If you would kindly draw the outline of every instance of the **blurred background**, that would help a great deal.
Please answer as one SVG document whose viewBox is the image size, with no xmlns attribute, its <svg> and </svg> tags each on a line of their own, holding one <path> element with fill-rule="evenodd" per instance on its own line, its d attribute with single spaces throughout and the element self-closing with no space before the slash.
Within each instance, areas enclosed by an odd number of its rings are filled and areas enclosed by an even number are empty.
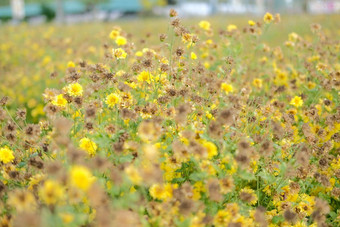
<svg viewBox="0 0 340 227">
<path fill-rule="evenodd" d="M 217 15 L 226 14 L 248 14 L 263 15 L 266 11 L 284 14 L 296 14 L 300 13 L 309 14 L 338 14 L 340 11 L 340 0 L 0 0 L 0 19 L 1 23 L 17 23 L 23 21 L 34 24 L 44 23 L 52 21 L 64 23 L 71 23 L 101 21 L 113 21 L 119 18 L 143 16 L 166 16 L 171 8 L 176 9 L 182 17 L 192 17 Z"/>
</svg>

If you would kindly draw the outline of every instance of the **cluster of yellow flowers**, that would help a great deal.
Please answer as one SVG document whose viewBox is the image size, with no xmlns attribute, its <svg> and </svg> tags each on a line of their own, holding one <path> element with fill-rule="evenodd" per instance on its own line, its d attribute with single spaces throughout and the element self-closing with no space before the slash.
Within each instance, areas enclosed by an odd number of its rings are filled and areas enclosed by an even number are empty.
<svg viewBox="0 0 340 227">
<path fill-rule="evenodd" d="M 338 226 L 340 222 L 340 99 L 339 86 L 340 74 L 338 33 L 329 37 L 318 23 L 311 26 L 312 40 L 293 32 L 278 46 L 262 42 L 269 27 L 280 22 L 280 16 L 266 13 L 261 21 L 246 20 L 243 25 L 229 24 L 216 33 L 214 23 L 202 21 L 189 28 L 183 25 L 175 10 L 170 11 L 169 34 L 159 34 L 160 44 L 137 39 L 116 25 L 109 34 L 110 42 L 104 45 L 104 61 L 99 63 L 83 60 L 68 61 L 65 73 L 52 76 L 60 82 L 45 88 L 43 94 L 45 116 L 36 125 L 27 117 L 27 109 L 15 109 L 6 96 L 0 98 L 0 124 L 1 130 L 0 153 L 0 226 L 191 226 Z"/>
</svg>

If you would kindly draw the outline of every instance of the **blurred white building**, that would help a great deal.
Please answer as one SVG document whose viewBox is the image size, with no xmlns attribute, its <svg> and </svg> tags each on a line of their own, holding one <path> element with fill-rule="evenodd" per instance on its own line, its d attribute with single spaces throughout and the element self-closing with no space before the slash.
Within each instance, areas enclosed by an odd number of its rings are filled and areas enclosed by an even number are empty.
<svg viewBox="0 0 340 227">
<path fill-rule="evenodd" d="M 12 0 L 10 1 L 11 5 L 13 17 L 13 19 L 18 20 L 22 20 L 25 16 L 24 4 L 24 0 Z"/>
<path fill-rule="evenodd" d="M 336 0 L 330 1 L 318 0 L 314 0 L 309 2 L 308 8 L 309 12 L 315 14 L 323 14 L 336 13 L 340 13 L 340 1 L 334 1 Z"/>
<path fill-rule="evenodd" d="M 308 13 L 317 14 L 340 13 L 340 0 L 177 0 L 177 4 L 174 6 L 162 8 L 155 8 L 155 14 L 167 14 L 170 7 L 171 8 L 175 8 L 181 15 L 190 16 L 207 16 L 215 13 L 230 14 L 242 14 L 249 13 L 261 15 L 267 11 L 271 12 L 288 13 Z"/>
</svg>

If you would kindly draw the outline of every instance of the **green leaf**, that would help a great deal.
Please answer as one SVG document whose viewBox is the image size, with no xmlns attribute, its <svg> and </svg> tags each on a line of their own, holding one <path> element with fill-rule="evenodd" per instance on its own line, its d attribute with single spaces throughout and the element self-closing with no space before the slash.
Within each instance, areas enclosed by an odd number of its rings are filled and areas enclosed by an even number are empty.
<svg viewBox="0 0 340 227">
<path fill-rule="evenodd" d="M 200 181 L 204 179 L 205 179 L 206 175 L 206 174 L 202 172 L 203 173 L 199 173 L 195 172 L 196 173 L 192 173 L 189 177 L 190 180 L 195 182 Z"/>
<path fill-rule="evenodd" d="M 185 182 L 185 178 L 179 177 L 181 178 L 174 178 L 172 181 L 172 183 L 176 183 L 180 184 L 184 182 Z"/>
<path fill-rule="evenodd" d="M 16 166 L 19 168 L 21 168 L 25 166 L 26 164 L 26 162 L 21 162 Z"/>
<path fill-rule="evenodd" d="M 274 216 L 272 219 L 272 223 L 275 224 L 279 224 L 283 222 L 284 221 L 284 217 L 282 216 Z"/>
<path fill-rule="evenodd" d="M 240 178 L 245 179 L 243 180 L 247 180 L 249 181 L 254 180 L 256 179 L 254 174 L 252 173 L 246 172 L 248 171 L 241 171 L 239 174 Z"/>
</svg>

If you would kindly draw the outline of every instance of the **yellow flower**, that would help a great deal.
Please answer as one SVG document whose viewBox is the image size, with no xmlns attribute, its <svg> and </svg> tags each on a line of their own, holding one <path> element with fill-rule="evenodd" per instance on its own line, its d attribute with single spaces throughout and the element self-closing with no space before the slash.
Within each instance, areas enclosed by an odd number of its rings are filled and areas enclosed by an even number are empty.
<svg viewBox="0 0 340 227">
<path fill-rule="evenodd" d="M 124 83 L 130 87 L 134 89 L 137 87 L 137 84 L 133 82 L 129 82 L 125 81 Z"/>
<path fill-rule="evenodd" d="M 262 191 L 269 196 L 271 195 L 271 190 L 270 185 L 267 185 Z"/>
<path fill-rule="evenodd" d="M 141 183 L 142 179 L 142 178 L 137 170 L 134 166 L 131 165 L 129 166 L 125 169 L 125 171 L 129 178 L 132 182 L 133 184 L 138 185 Z"/>
<path fill-rule="evenodd" d="M 289 41 L 294 42 L 296 42 L 299 37 L 295 32 L 293 32 L 288 35 L 289 39 Z"/>
<path fill-rule="evenodd" d="M 39 193 L 40 198 L 47 204 L 54 204 L 58 202 L 62 197 L 64 195 L 64 191 L 61 185 L 57 182 L 53 180 L 46 180 L 43 186 L 40 188 Z"/>
<path fill-rule="evenodd" d="M 144 56 L 143 55 L 143 52 L 141 51 L 137 51 L 135 54 L 135 56 L 140 57 Z"/>
<path fill-rule="evenodd" d="M 112 49 L 113 56 L 117 59 L 125 59 L 127 55 L 127 54 L 122 48 L 118 48 L 116 49 Z"/>
<path fill-rule="evenodd" d="M 254 26 L 256 23 L 252 20 L 248 20 L 248 23 L 250 26 Z"/>
<path fill-rule="evenodd" d="M 228 211 L 224 210 L 219 210 L 215 216 L 214 215 L 214 219 L 213 222 L 215 226 L 228 226 L 228 224 L 232 218 L 232 214 Z"/>
<path fill-rule="evenodd" d="M 213 115 L 208 111 L 206 111 L 206 116 L 208 119 L 212 119 L 213 117 Z"/>
<path fill-rule="evenodd" d="M 311 214 L 313 210 L 310 204 L 309 204 L 305 202 L 300 202 L 297 207 L 297 209 L 301 211 L 303 213 L 308 216 L 311 215 Z"/>
<path fill-rule="evenodd" d="M 196 60 L 197 59 L 197 55 L 193 52 L 191 52 L 191 59 Z"/>
<path fill-rule="evenodd" d="M 221 89 L 227 94 L 231 92 L 233 92 L 233 86 L 229 84 L 225 83 L 222 83 L 221 85 Z"/>
<path fill-rule="evenodd" d="M 276 72 L 276 76 L 274 80 L 274 83 L 277 85 L 287 85 L 288 79 L 287 73 L 284 72 L 278 69 L 276 69 L 275 72 Z"/>
<path fill-rule="evenodd" d="M 217 148 L 215 144 L 209 141 L 203 141 L 202 143 L 203 147 L 205 147 L 207 151 L 208 155 L 208 157 L 209 159 L 217 155 L 218 153 Z"/>
<path fill-rule="evenodd" d="M 261 88 L 262 86 L 262 79 L 259 79 L 257 78 L 253 80 L 253 85 L 258 88 Z"/>
<path fill-rule="evenodd" d="M 119 77 L 125 74 L 125 71 L 124 70 L 120 70 L 116 72 L 116 76 L 120 76 Z"/>
<path fill-rule="evenodd" d="M 264 16 L 263 20 L 264 20 L 265 23 L 269 23 L 274 19 L 272 13 L 271 15 L 268 11 Z"/>
<path fill-rule="evenodd" d="M 182 42 L 185 43 L 189 43 L 189 46 L 195 43 L 192 42 L 193 35 L 189 33 L 184 33 L 182 36 Z"/>
<path fill-rule="evenodd" d="M 295 96 L 290 102 L 290 104 L 296 107 L 299 107 L 303 105 L 303 101 L 301 97 L 297 96 Z"/>
<path fill-rule="evenodd" d="M 91 186 L 95 179 L 91 172 L 85 167 L 83 166 L 73 166 L 71 169 L 70 174 L 71 178 L 71 184 L 77 188 L 83 190 L 83 191 L 87 191 Z"/>
<path fill-rule="evenodd" d="M 199 26 L 205 30 L 209 30 L 210 28 L 210 23 L 208 21 L 204 21 L 204 20 L 200 22 L 199 25 Z"/>
<path fill-rule="evenodd" d="M 227 31 L 230 32 L 237 29 L 237 26 L 232 24 L 231 24 L 227 26 Z"/>
<path fill-rule="evenodd" d="M 199 200 L 201 197 L 201 192 L 206 192 L 206 187 L 205 189 L 204 185 L 202 181 L 198 181 L 194 184 L 193 195 L 193 199 L 195 200 Z"/>
<path fill-rule="evenodd" d="M 37 174 L 35 175 L 31 177 L 30 176 L 30 181 L 28 187 L 29 190 L 33 190 L 33 188 L 37 185 L 45 178 L 45 174 Z"/>
<path fill-rule="evenodd" d="M 120 96 L 119 98 L 118 94 L 112 93 L 110 94 L 106 97 L 106 104 L 109 105 L 107 106 L 111 108 L 114 107 L 120 100 Z"/>
<path fill-rule="evenodd" d="M 258 199 L 256 194 L 255 194 L 254 190 L 253 190 L 249 188 L 243 188 L 240 192 L 240 197 L 242 201 L 243 199 L 243 201 L 248 203 L 252 205 L 256 204 L 257 200 Z"/>
<path fill-rule="evenodd" d="M 263 57 L 258 61 L 261 61 L 259 62 L 263 64 L 267 62 L 268 60 L 269 59 L 265 56 Z"/>
<path fill-rule="evenodd" d="M 5 148 L 1 148 L 0 151 L 0 161 L 1 161 L 6 164 L 7 163 L 12 162 L 14 159 L 15 158 L 13 154 L 13 153 L 14 152 L 7 147 L 3 147 Z"/>
<path fill-rule="evenodd" d="M 67 91 L 69 95 L 75 97 L 82 96 L 83 92 L 83 90 L 82 86 L 78 83 L 72 83 L 74 84 L 70 84 L 67 88 Z"/>
<path fill-rule="evenodd" d="M 209 45 L 213 44 L 213 40 L 209 39 L 208 40 L 207 39 L 205 43 L 208 45 Z M 203 53 L 206 55 L 202 58 L 205 58 L 209 56 L 209 53 L 207 52 Z"/>
<path fill-rule="evenodd" d="M 149 190 L 150 194 L 154 199 L 165 200 L 166 200 L 172 197 L 172 189 L 170 184 L 161 185 L 159 184 L 155 184 L 151 186 Z"/>
<path fill-rule="evenodd" d="M 315 62 L 320 60 L 320 55 L 314 55 L 310 57 L 309 56 L 307 60 L 309 61 L 307 62 Z"/>
<path fill-rule="evenodd" d="M 61 213 L 60 216 L 63 222 L 63 223 L 67 224 L 72 222 L 74 220 L 74 216 L 72 214 L 68 213 Z"/>
<path fill-rule="evenodd" d="M 144 81 L 148 83 L 149 85 L 151 81 L 150 80 L 152 77 L 151 73 L 146 71 L 142 71 L 137 77 L 137 80 L 140 82 L 144 82 Z"/>
<path fill-rule="evenodd" d="M 81 111 L 79 110 L 77 110 L 72 116 L 73 120 L 74 119 L 78 117 L 81 117 L 82 115 Z"/>
<path fill-rule="evenodd" d="M 97 147 L 96 143 L 85 137 L 83 138 L 79 141 L 79 147 L 88 152 L 91 156 L 95 155 L 97 148 Z"/>
<path fill-rule="evenodd" d="M 327 69 L 327 65 L 321 62 L 319 62 L 316 67 L 318 71 L 323 71 Z"/>
<path fill-rule="evenodd" d="M 120 35 L 120 31 L 116 29 L 112 30 L 109 36 L 110 38 L 114 40 Z"/>
<path fill-rule="evenodd" d="M 127 42 L 126 38 L 125 38 L 122 36 L 117 36 L 115 41 L 118 46 L 122 46 L 126 44 Z"/>
<path fill-rule="evenodd" d="M 67 101 L 63 96 L 63 94 L 58 94 L 60 95 L 55 96 L 52 102 L 53 105 L 61 107 L 65 107 L 67 103 Z"/>
<path fill-rule="evenodd" d="M 75 63 L 73 61 L 69 61 L 67 64 L 68 69 L 69 68 L 73 67 L 74 68 L 75 67 Z"/>
</svg>

